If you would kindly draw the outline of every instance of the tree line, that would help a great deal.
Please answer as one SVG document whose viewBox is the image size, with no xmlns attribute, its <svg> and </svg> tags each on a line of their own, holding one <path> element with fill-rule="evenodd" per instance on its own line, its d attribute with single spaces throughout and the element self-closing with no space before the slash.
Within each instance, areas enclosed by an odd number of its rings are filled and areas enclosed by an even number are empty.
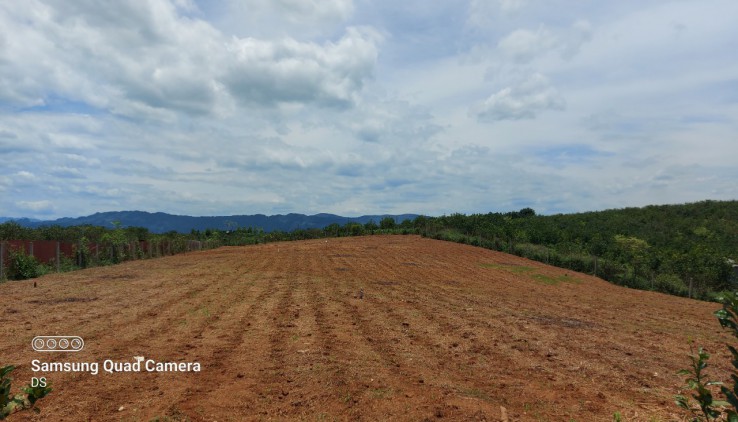
<svg viewBox="0 0 738 422">
<path fill-rule="evenodd" d="M 40 262 L 21 248 L 14 248 L 8 245 L 7 260 L 0 274 L 6 278 L 16 280 L 33 278 L 55 271 L 69 271 L 94 266 L 114 264 L 128 260 L 149 258 L 186 252 L 195 249 L 210 249 L 223 246 L 243 246 L 270 242 L 379 234 L 408 234 L 416 232 L 410 219 L 397 225 L 392 217 L 384 217 L 377 223 L 370 221 L 365 224 L 349 222 L 344 225 L 331 224 L 322 229 L 302 229 L 289 232 L 279 231 L 265 232 L 262 228 L 240 227 L 235 223 L 225 230 L 220 229 L 194 230 L 189 233 L 169 232 L 160 234 L 154 233 L 143 227 L 123 227 L 114 220 L 109 228 L 91 225 L 67 226 L 53 225 L 34 228 L 25 227 L 11 221 L 0 224 L 0 241 L 22 240 L 27 241 L 42 241 L 47 240 L 74 244 L 73 256 L 61 255 L 59 263 Z"/>
<path fill-rule="evenodd" d="M 172 254 L 182 250 L 187 241 L 198 240 L 203 248 L 250 245 L 268 242 L 379 234 L 418 234 L 436 239 L 459 242 L 513 254 L 561 267 L 592 274 L 619 285 L 711 300 L 720 292 L 735 289 L 737 281 L 734 265 L 738 255 L 738 201 L 704 201 L 692 204 L 652 206 L 570 214 L 538 215 L 531 207 L 512 212 L 463 215 L 458 213 L 436 217 L 423 216 L 397 223 L 390 217 L 364 224 L 349 222 L 343 225 L 332 224 L 321 229 L 300 229 L 289 232 L 279 231 L 266 232 L 260 228 L 239 227 L 234 223 L 226 230 L 213 229 L 195 230 L 185 234 L 176 232 L 155 234 L 142 227 L 50 226 L 27 228 L 12 222 L 0 223 L 0 240 L 53 240 L 83 243 L 104 243 L 115 250 L 113 262 L 128 259 L 134 251 L 124 245 L 137 241 L 166 242 Z M 83 245 L 78 254 L 88 254 Z"/>
<path fill-rule="evenodd" d="M 426 223 L 420 232 L 426 236 L 471 244 L 522 256 L 572 270 L 590 273 L 619 285 L 705 299 L 713 299 L 721 292 L 735 289 L 737 280 L 734 266 L 738 257 L 738 201 L 704 201 L 690 204 L 654 206 L 547 216 L 537 215 L 533 209 L 527 208 L 513 212 L 464 215 L 456 214 L 432 218 L 425 217 Z"/>
</svg>

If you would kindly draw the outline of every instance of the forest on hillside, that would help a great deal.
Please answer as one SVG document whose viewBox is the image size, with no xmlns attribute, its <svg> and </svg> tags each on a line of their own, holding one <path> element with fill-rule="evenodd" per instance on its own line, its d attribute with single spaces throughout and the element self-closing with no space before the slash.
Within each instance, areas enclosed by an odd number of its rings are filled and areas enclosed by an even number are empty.
<svg viewBox="0 0 738 422">
<path fill-rule="evenodd" d="M 738 289 L 735 264 L 738 259 L 738 201 L 704 201 L 690 204 L 653 206 L 580 213 L 543 216 L 528 208 L 513 212 L 478 214 L 453 214 L 436 217 L 420 216 L 398 224 L 390 217 L 365 223 L 349 222 L 344 225 L 332 224 L 323 228 L 267 232 L 257 227 L 232 227 L 228 230 L 193 230 L 188 234 L 174 233 L 154 234 L 141 227 L 117 227 L 112 229 L 95 226 L 46 226 L 28 229 L 10 221 L 0 225 L 0 240 L 52 240 L 73 242 L 78 245 L 76 261 L 90 265 L 112 263 L 135 257 L 135 247 L 128 247 L 134 241 L 167 241 L 176 246 L 192 239 L 201 241 L 206 248 L 254 244 L 279 241 L 379 234 L 418 234 L 437 239 L 459 242 L 514 254 L 561 267 L 592 274 L 619 285 L 711 300 L 719 292 Z M 91 242 L 107 244 L 111 253 L 104 253 L 102 262 L 95 262 L 84 245 Z"/>
<path fill-rule="evenodd" d="M 737 280 L 734 266 L 738 257 L 738 201 L 704 201 L 690 204 L 653 206 L 571 214 L 543 216 L 528 208 L 515 212 L 465 215 L 457 214 L 427 219 L 421 232 L 430 237 L 467 243 L 523 256 L 550 264 L 596 275 L 606 280 L 625 286 L 705 299 L 713 298 L 717 292 L 735 289 Z"/>
</svg>

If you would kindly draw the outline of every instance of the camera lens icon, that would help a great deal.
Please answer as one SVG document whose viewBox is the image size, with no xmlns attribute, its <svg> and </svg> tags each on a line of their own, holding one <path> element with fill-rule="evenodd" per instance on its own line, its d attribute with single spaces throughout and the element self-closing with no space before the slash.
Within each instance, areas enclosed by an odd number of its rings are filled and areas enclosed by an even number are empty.
<svg viewBox="0 0 738 422">
<path fill-rule="evenodd" d="M 82 350 L 84 346 L 84 340 L 78 336 L 36 336 L 31 343 L 33 349 L 38 352 L 76 352 Z"/>
<path fill-rule="evenodd" d="M 44 349 L 46 345 L 45 339 L 37 337 L 35 339 L 34 337 L 33 346 L 34 350 Z"/>
<path fill-rule="evenodd" d="M 71 346 L 74 352 L 75 351 L 81 350 L 84 345 L 84 343 L 81 338 L 75 338 L 71 340 Z"/>
</svg>

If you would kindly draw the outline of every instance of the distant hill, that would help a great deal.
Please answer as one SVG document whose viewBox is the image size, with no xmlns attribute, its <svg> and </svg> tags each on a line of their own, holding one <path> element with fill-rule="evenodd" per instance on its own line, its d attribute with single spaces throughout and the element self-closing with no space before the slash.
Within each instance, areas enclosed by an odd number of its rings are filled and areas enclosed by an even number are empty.
<svg viewBox="0 0 738 422">
<path fill-rule="evenodd" d="M 0 218 L 0 224 L 9 221 L 14 221 L 21 225 L 32 224 L 38 222 L 42 221 L 41 220 L 26 218 L 1 217 Z"/>
<path fill-rule="evenodd" d="M 192 230 L 220 229 L 225 230 L 243 227 L 260 228 L 267 232 L 276 231 L 291 231 L 299 229 L 322 228 L 332 224 L 344 225 L 348 222 L 356 222 L 364 224 L 372 220 L 378 224 L 382 218 L 391 217 L 398 223 L 408 219 L 413 219 L 418 216 L 414 214 L 390 215 L 368 215 L 357 217 L 344 217 L 332 214 L 323 213 L 314 215 L 294 214 L 268 216 L 263 214 L 249 215 L 215 216 L 199 217 L 169 214 L 160 212 L 154 213 L 139 211 L 116 211 L 97 213 L 92 215 L 74 218 L 66 218 L 44 221 L 28 219 L 0 218 L 0 222 L 12 220 L 23 226 L 32 228 L 55 225 L 66 227 L 80 225 L 92 225 L 112 228 L 114 221 L 119 221 L 122 227 L 143 227 L 154 233 L 163 233 L 173 231 L 184 233 L 188 233 Z"/>
</svg>

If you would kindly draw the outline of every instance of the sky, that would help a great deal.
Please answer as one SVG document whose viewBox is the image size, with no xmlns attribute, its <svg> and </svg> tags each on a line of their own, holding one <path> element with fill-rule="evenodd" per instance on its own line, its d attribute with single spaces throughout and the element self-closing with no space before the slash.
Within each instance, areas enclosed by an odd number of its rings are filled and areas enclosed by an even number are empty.
<svg viewBox="0 0 738 422">
<path fill-rule="evenodd" d="M 136 210 L 191 215 L 333 213 L 346 216 L 411 213 L 430 215 L 508 211 L 531 207 L 542 215 L 659 204 L 738 199 L 738 4 L 735 0 L 613 1 L 551 0 L 219 0 L 143 0 L 132 2 L 26 0 L 0 2 L 0 216 L 46 219 L 81 216 L 103 211 Z"/>
</svg>

